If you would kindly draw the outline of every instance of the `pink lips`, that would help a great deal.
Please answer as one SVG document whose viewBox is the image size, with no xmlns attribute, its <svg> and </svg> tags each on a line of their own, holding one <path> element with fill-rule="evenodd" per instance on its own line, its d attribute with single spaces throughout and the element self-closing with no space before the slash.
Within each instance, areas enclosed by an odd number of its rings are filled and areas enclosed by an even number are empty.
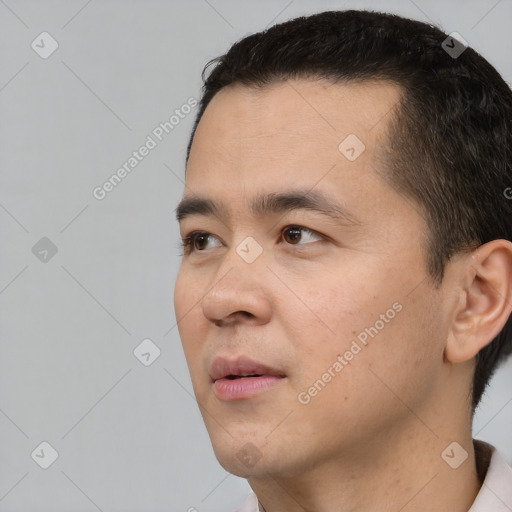
<svg viewBox="0 0 512 512">
<path fill-rule="evenodd" d="M 219 357 L 215 359 L 210 370 L 210 374 L 214 387 L 214 392 L 219 399 L 229 401 L 246 399 L 268 390 L 281 382 L 285 375 L 280 371 L 243 356 L 233 360 Z"/>
</svg>

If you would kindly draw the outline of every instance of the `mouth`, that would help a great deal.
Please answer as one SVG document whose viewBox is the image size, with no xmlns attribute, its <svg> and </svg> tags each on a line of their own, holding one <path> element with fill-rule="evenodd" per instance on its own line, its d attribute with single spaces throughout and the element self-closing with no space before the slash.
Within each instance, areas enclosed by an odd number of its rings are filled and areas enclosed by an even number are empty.
<svg viewBox="0 0 512 512">
<path fill-rule="evenodd" d="M 277 369 L 252 360 L 246 357 L 242 356 L 236 359 L 218 358 L 214 360 L 210 370 L 210 375 L 212 382 L 215 395 L 221 400 L 227 401 L 247 399 L 260 394 L 274 387 L 283 381 L 286 377 L 284 373 Z"/>
</svg>

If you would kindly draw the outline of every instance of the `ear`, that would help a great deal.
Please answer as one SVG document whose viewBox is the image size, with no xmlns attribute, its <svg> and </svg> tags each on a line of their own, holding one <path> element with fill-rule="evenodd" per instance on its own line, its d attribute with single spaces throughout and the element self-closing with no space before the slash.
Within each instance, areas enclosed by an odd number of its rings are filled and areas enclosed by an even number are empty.
<svg viewBox="0 0 512 512">
<path fill-rule="evenodd" d="M 452 324 L 445 349 L 445 358 L 452 363 L 458 363 L 470 360 L 484 347 L 492 341 L 503 328 L 512 312 L 512 242 L 505 240 L 494 240 L 478 247 L 459 263 L 462 265 L 462 286 L 460 293 L 459 302 L 455 310 Z"/>
</svg>

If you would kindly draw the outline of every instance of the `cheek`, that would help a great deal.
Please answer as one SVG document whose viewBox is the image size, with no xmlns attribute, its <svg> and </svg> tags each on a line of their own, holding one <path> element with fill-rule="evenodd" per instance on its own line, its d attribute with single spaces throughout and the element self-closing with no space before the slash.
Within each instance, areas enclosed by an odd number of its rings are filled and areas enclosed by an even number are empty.
<svg viewBox="0 0 512 512">
<path fill-rule="evenodd" d="M 403 299 L 403 309 L 396 321 L 388 343 L 394 356 L 388 355 L 388 378 L 391 379 L 393 372 L 400 370 L 401 382 L 405 394 L 408 394 L 408 384 L 414 386 L 417 397 L 423 393 L 428 394 L 437 378 L 443 365 L 443 355 L 447 331 L 447 326 L 443 319 L 441 301 L 425 287 L 421 287 L 416 292 Z"/>
<path fill-rule="evenodd" d="M 384 303 L 382 308 L 361 332 L 368 334 L 366 345 L 355 363 L 361 367 L 361 373 L 357 374 L 357 390 L 375 407 L 386 403 L 386 408 L 397 413 L 405 411 L 403 404 L 407 404 L 410 409 L 418 411 L 429 401 L 441 376 L 444 340 L 444 328 L 440 318 L 440 306 L 429 298 L 429 290 L 424 288 L 413 296 L 405 293 L 392 295 L 390 304 Z M 391 304 L 399 306 L 400 311 L 385 310 Z M 379 320 L 383 312 L 384 320 Z"/>
<path fill-rule="evenodd" d="M 337 361 L 339 355 L 344 356 L 344 368 L 336 382 L 344 382 L 345 392 L 348 379 L 351 383 L 350 388 L 362 390 L 379 385 L 369 368 L 373 368 L 391 387 L 394 383 L 400 388 L 428 376 L 439 359 L 441 335 L 428 326 L 435 325 L 435 306 L 426 307 L 426 300 L 420 291 L 419 297 L 408 296 L 410 289 L 397 279 L 387 279 L 383 272 L 376 274 L 359 272 L 335 280 L 332 275 L 320 279 L 316 276 L 314 285 L 305 279 L 296 290 L 296 295 L 302 299 L 281 304 L 282 318 L 288 318 L 287 329 L 292 335 L 295 356 L 300 363 L 297 375 L 302 386 L 310 385 Z M 425 309 L 429 309 L 429 319 L 425 315 Z"/>
<path fill-rule="evenodd" d="M 333 279 L 332 275 L 320 276 L 316 273 L 314 281 L 305 279 L 291 283 L 296 297 L 283 296 L 276 306 L 276 313 L 290 341 L 295 359 L 298 363 L 294 372 L 297 378 L 296 384 L 302 388 L 309 386 L 336 362 L 338 355 L 342 355 L 350 348 L 355 336 L 374 320 L 374 311 L 378 309 L 374 304 L 374 293 L 360 281 L 357 286 L 348 279 Z"/>
<path fill-rule="evenodd" d="M 189 324 L 197 321 L 197 315 L 201 315 L 201 301 L 208 289 L 202 282 L 205 283 L 201 278 L 187 270 L 186 266 L 182 266 L 176 279 L 174 291 L 174 303 L 176 318 L 179 322 L 179 326 Z"/>
<path fill-rule="evenodd" d="M 197 332 L 198 326 L 203 325 L 198 322 L 198 317 L 201 313 L 201 308 L 200 299 L 202 295 L 195 284 L 195 281 L 188 277 L 186 271 L 181 269 L 176 280 L 174 292 L 174 306 L 177 325 L 187 361 L 189 361 L 189 366 L 193 356 L 199 349 L 199 343 L 194 342 L 201 339 Z"/>
<path fill-rule="evenodd" d="M 379 318 L 379 314 L 384 312 L 393 304 L 391 298 L 377 288 L 377 281 L 367 276 L 352 274 L 351 277 L 334 276 L 330 274 L 322 276 L 316 275 L 314 281 L 305 279 L 295 288 L 297 299 L 284 305 L 289 314 L 283 314 L 283 318 L 291 318 L 290 309 L 295 310 L 293 317 L 304 332 L 308 332 L 312 337 L 303 340 L 307 344 L 314 344 L 318 349 L 318 344 L 314 343 L 315 339 L 323 339 L 321 346 L 329 347 L 333 350 L 341 350 L 350 343 L 352 337 Z"/>
<path fill-rule="evenodd" d="M 439 378 L 440 346 L 441 333 L 426 328 L 432 322 L 435 312 L 427 320 L 422 314 L 423 305 L 408 302 L 405 297 L 395 301 L 395 295 L 374 298 L 371 294 L 357 302 L 347 295 L 340 297 L 335 288 L 323 293 L 323 299 L 330 300 L 331 307 L 322 310 L 322 304 L 318 304 L 318 311 L 336 332 L 322 336 L 319 325 L 311 325 L 308 331 L 305 327 L 299 338 L 301 345 L 297 355 L 301 371 L 298 383 L 303 401 L 307 399 L 309 404 L 298 407 L 298 412 L 304 413 L 302 427 L 310 431 L 324 430 L 324 425 L 339 424 L 339 429 L 334 433 L 328 428 L 324 433 L 324 443 L 339 443 L 338 435 L 342 430 L 347 439 L 369 436 L 402 418 L 410 416 L 409 408 L 418 412 L 432 393 L 433 383 Z M 342 356 L 342 369 L 337 371 L 335 365 L 338 360 L 338 354 Z M 328 375 L 329 368 L 335 377 Z"/>
<path fill-rule="evenodd" d="M 174 293 L 174 304 L 176 319 L 177 321 L 183 317 L 188 305 L 191 300 L 190 284 L 190 280 L 188 280 L 182 267 L 181 267 L 175 282 Z"/>
</svg>

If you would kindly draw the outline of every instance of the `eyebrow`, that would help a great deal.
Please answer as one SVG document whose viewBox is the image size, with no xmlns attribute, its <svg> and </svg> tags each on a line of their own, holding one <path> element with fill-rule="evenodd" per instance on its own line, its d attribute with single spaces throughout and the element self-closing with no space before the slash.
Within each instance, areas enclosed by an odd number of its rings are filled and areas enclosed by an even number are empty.
<svg viewBox="0 0 512 512">
<path fill-rule="evenodd" d="M 251 211 L 253 215 L 270 215 L 281 214 L 296 210 L 307 210 L 322 214 L 338 222 L 347 222 L 351 224 L 360 224 L 356 217 L 347 210 L 344 206 L 320 191 L 309 190 L 294 190 L 289 192 L 279 193 L 269 193 L 256 197 L 251 204 Z M 213 216 L 228 220 L 231 216 L 225 204 L 216 202 L 208 198 L 193 196 L 181 200 L 176 209 L 176 217 L 179 222 L 192 215 Z"/>
</svg>

